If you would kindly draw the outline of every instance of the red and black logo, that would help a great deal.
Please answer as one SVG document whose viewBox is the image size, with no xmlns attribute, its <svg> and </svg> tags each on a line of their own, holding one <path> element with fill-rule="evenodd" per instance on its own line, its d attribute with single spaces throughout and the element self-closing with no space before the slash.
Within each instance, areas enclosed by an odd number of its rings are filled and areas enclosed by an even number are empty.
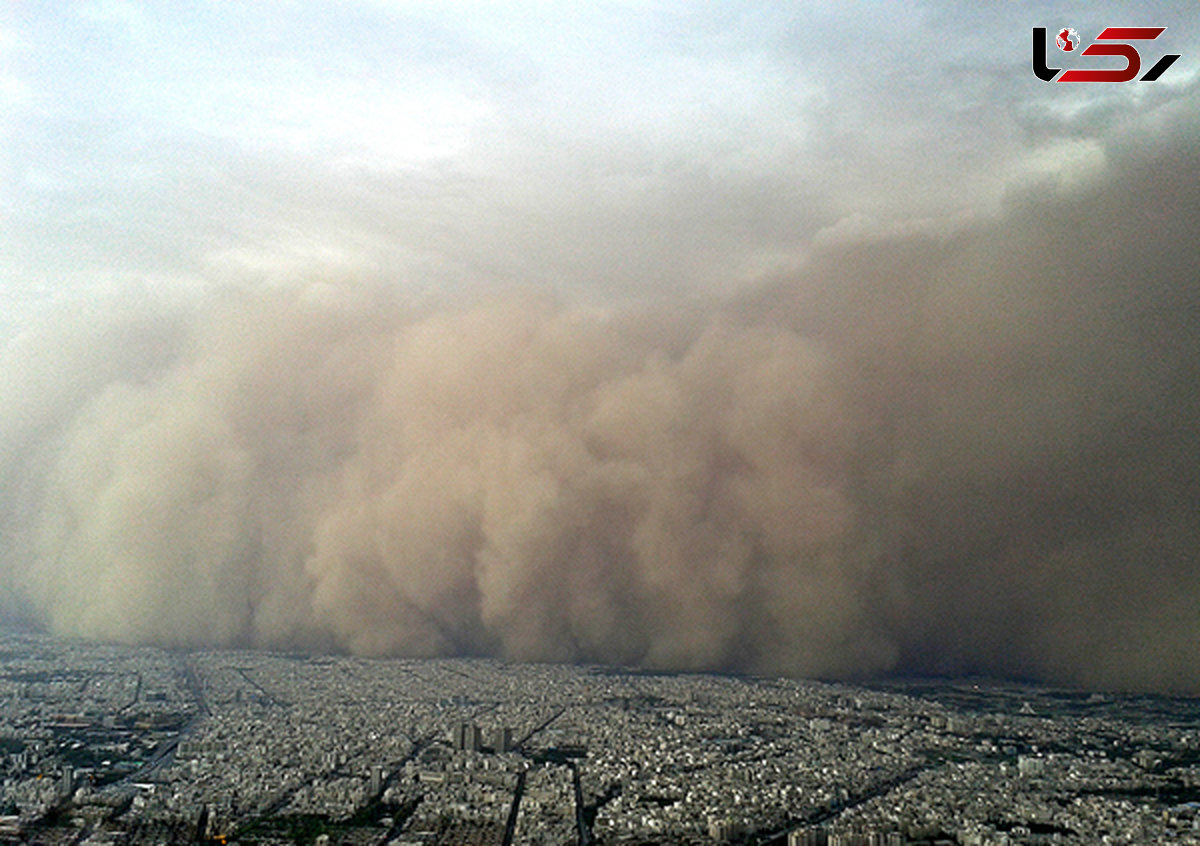
<svg viewBox="0 0 1200 846">
<path fill-rule="evenodd" d="M 1126 59 L 1126 67 L 1118 69 L 1063 69 L 1049 67 L 1047 57 L 1047 28 L 1033 27 L 1033 72 L 1040 79 L 1047 82 L 1129 82 L 1137 78 L 1141 68 L 1141 57 L 1137 49 L 1129 42 L 1155 40 L 1167 27 L 1107 27 L 1078 55 L 1085 56 L 1118 56 Z M 1055 33 L 1056 46 L 1065 53 L 1076 52 L 1081 39 L 1073 28 L 1062 28 Z M 1181 56 L 1175 54 L 1163 55 L 1139 80 L 1153 83 Z"/>
</svg>

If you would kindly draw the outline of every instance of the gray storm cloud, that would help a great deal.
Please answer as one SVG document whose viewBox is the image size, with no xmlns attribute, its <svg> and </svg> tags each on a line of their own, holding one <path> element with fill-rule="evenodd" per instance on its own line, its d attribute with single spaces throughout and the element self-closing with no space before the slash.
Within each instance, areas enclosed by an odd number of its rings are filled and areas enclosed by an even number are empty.
<svg viewBox="0 0 1200 846">
<path fill-rule="evenodd" d="M 1200 691 L 1200 523 L 1197 248 L 1200 160 L 1168 134 L 1149 156 L 1111 147 L 1108 177 L 1087 186 L 1014 195 L 1001 219 L 942 234 L 865 238 L 821 247 L 800 274 L 731 301 L 593 310 L 525 291 L 461 305 L 406 307 L 386 292 L 333 283 L 252 291 L 229 288 L 185 302 L 142 291 L 51 314 L 10 341 L 0 360 L 0 570 L 6 614 L 63 634 L 174 645 L 232 644 L 404 655 L 491 654 L 510 658 L 852 677 L 898 672 L 994 673 L 1115 687 Z"/>
</svg>

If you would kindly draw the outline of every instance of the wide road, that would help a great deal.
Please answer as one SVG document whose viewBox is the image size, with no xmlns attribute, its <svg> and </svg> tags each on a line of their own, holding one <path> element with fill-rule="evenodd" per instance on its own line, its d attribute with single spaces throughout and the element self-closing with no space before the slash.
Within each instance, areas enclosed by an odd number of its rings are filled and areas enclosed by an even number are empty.
<svg viewBox="0 0 1200 846">
<path fill-rule="evenodd" d="M 518 774 L 513 800 L 507 820 L 502 846 L 512 846 L 514 840 L 519 811 L 519 807 L 525 786 L 526 770 L 521 770 Z"/>
</svg>

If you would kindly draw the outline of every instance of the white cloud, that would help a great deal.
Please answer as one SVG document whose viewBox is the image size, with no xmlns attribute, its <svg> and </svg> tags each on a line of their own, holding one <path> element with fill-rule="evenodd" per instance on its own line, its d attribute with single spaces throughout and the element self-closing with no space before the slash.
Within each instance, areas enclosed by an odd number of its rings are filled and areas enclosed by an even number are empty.
<svg viewBox="0 0 1200 846">
<path fill-rule="evenodd" d="M 407 167 L 460 155 L 468 146 L 473 128 L 487 112 L 486 106 L 454 91 L 431 86 L 424 90 L 391 91 L 375 80 L 320 80 L 302 89 L 278 89 L 266 87 L 248 92 L 248 100 L 257 104 L 242 124 L 228 129 L 226 137 L 238 143 L 264 147 L 282 147 L 290 152 L 316 156 L 339 163 L 364 164 L 375 168 Z"/>
<path fill-rule="evenodd" d="M 1043 182 L 1050 180 L 1063 187 L 1078 185 L 1102 172 L 1107 164 L 1107 157 L 1102 143 L 1096 139 L 1068 139 L 1055 140 L 1027 152 L 1010 167 L 1008 182 L 1020 185 Z"/>
<path fill-rule="evenodd" d="M 916 5 L 894 25 L 866 4 L 756 5 L 625 3 L 586 6 L 383 2 L 137 5 L 118 0 L 95 0 L 58 15 L 42 12 L 0 32 L 0 57 L 33 43 L 41 53 L 36 75 L 0 63 L 0 128 L 15 179 L 6 203 L 20 214 L 0 286 L 117 269 L 178 275 L 243 269 L 252 277 L 297 271 L 303 262 L 470 285 L 514 280 L 588 294 L 737 290 L 791 266 L 816 240 L 902 231 L 998 212 L 1009 187 L 1048 178 L 1071 183 L 1104 166 L 1102 148 L 1079 139 L 1103 139 L 1115 120 L 1146 121 L 1151 109 L 1105 89 L 1053 91 L 1028 71 L 1029 27 L 1056 10 L 1010 7 L 943 14 L 937 5 Z M 1175 97 L 1179 80 L 1146 88 L 1145 100 Z M 69 229 L 84 208 L 96 225 Z M 30 120 L 6 120 L 15 109 Z"/>
</svg>

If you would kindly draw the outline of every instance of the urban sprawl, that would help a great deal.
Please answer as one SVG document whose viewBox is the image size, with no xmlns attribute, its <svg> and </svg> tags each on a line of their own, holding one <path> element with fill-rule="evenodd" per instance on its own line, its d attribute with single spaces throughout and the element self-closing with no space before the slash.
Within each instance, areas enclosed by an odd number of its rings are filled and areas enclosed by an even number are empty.
<svg viewBox="0 0 1200 846">
<path fill-rule="evenodd" d="M 980 681 L 917 681 L 873 686 L 461 659 L 406 660 L 233 651 L 169 651 L 4 634 L 0 644 L 0 842 L 107 844 L 144 843 L 483 844 L 779 844 L 783 846 L 893 846 L 897 844 L 1200 844 L 1200 703 L 1190 699 L 1121 696 Z"/>
</svg>

